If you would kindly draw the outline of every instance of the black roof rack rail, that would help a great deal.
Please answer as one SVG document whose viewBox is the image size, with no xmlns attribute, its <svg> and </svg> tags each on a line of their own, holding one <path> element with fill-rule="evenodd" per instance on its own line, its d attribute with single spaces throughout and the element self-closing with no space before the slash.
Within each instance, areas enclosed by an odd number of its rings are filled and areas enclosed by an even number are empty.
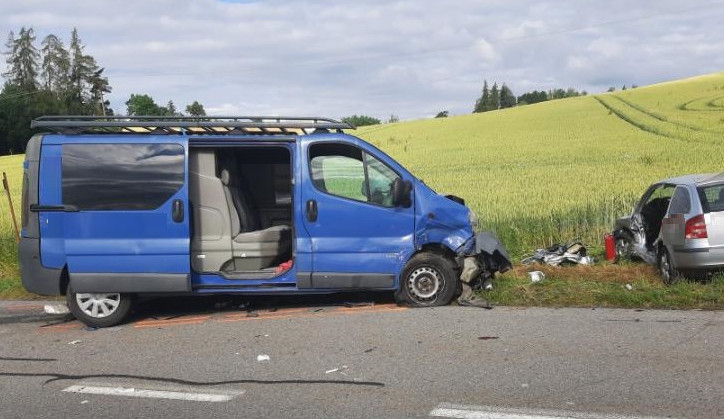
<svg viewBox="0 0 724 419">
<path fill-rule="evenodd" d="M 205 117 L 160 116 L 42 116 L 31 121 L 31 128 L 44 128 L 64 134 L 99 133 L 116 134 L 120 133 L 141 134 L 200 135 L 206 134 L 261 135 L 292 135 L 307 134 L 312 130 L 324 130 L 341 132 L 345 129 L 357 129 L 354 125 L 327 118 L 317 117 L 248 116 L 211 116 Z"/>
</svg>

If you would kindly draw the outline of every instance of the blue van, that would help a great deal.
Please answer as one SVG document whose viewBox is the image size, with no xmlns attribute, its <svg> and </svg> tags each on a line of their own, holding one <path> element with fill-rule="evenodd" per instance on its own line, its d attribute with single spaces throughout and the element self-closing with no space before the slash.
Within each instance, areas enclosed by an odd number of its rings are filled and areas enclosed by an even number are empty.
<svg viewBox="0 0 724 419">
<path fill-rule="evenodd" d="M 342 132 L 355 127 L 326 118 L 240 117 L 189 118 L 177 117 L 51 117 L 34 119 L 32 126 L 49 132 L 29 139 L 24 165 L 22 235 L 19 251 L 23 285 L 28 291 L 45 295 L 65 295 L 72 314 L 88 325 L 102 327 L 120 323 L 130 311 L 135 296 L 145 294 L 168 295 L 249 293 L 262 294 L 327 293 L 353 290 L 393 291 L 398 302 L 413 306 L 447 305 L 459 291 L 463 258 L 476 257 L 480 275 L 492 275 L 499 267 L 493 254 L 505 253 L 494 238 L 475 239 L 476 218 L 459 197 L 438 195 L 383 152 L 367 142 Z"/>
</svg>

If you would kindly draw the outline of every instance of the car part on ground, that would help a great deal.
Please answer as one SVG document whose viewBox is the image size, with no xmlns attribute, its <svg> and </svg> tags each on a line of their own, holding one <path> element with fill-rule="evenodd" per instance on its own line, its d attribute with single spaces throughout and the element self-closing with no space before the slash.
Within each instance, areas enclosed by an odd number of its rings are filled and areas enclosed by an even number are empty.
<svg viewBox="0 0 724 419">
<path fill-rule="evenodd" d="M 523 259 L 521 262 L 525 264 L 540 263 L 547 264 L 552 266 L 569 265 L 589 265 L 596 262 L 592 257 L 588 256 L 586 248 L 582 243 L 576 241 L 566 244 L 556 244 L 544 249 L 537 249 L 533 256 Z"/>
</svg>

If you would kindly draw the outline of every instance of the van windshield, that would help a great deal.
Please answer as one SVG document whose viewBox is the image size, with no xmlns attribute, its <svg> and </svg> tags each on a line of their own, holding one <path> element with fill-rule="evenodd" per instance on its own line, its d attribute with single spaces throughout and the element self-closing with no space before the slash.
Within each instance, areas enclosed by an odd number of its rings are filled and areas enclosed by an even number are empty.
<svg viewBox="0 0 724 419">
<path fill-rule="evenodd" d="M 698 188 L 698 190 L 704 213 L 717 212 L 724 211 L 724 184 L 719 184 Z"/>
</svg>

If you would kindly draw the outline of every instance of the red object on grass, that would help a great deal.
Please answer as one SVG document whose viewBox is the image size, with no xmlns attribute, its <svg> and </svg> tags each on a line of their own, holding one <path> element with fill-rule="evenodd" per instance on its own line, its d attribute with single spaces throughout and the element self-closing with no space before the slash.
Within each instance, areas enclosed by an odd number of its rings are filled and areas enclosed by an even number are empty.
<svg viewBox="0 0 724 419">
<path fill-rule="evenodd" d="M 291 269 L 293 265 L 293 260 L 289 260 L 289 261 L 283 263 L 279 265 L 275 268 L 275 274 L 280 274 L 285 272 Z"/>
<path fill-rule="evenodd" d="M 608 233 L 604 235 L 605 249 L 605 254 L 606 260 L 610 261 L 614 261 L 616 257 L 615 242 L 613 234 Z"/>
</svg>

